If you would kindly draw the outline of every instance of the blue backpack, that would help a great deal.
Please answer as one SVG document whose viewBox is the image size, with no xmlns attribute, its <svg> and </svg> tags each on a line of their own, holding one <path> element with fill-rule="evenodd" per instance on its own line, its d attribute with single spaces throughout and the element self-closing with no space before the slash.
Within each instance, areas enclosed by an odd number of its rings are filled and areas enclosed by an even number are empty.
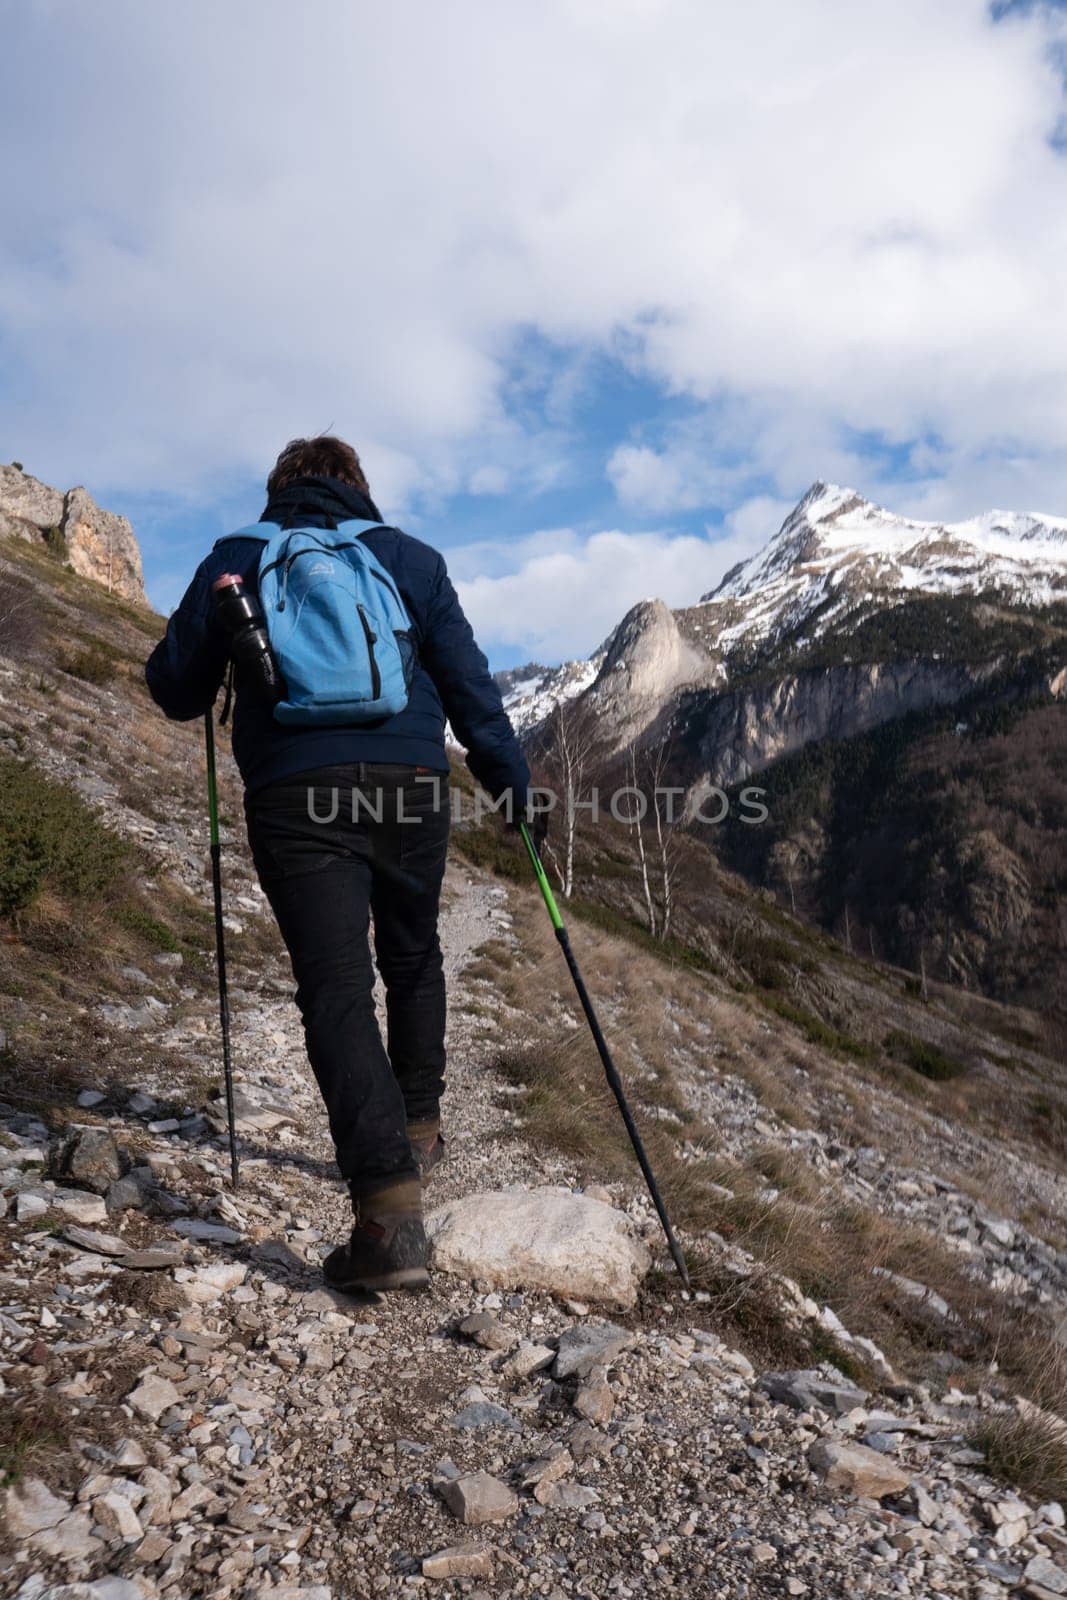
<svg viewBox="0 0 1067 1600">
<path fill-rule="evenodd" d="M 340 523 L 336 529 L 277 528 L 265 539 L 259 567 L 259 593 L 271 646 L 286 687 L 286 696 L 274 708 L 274 719 L 289 726 L 324 726 L 378 722 L 405 708 L 416 663 L 412 623 L 393 579 L 360 537 L 381 524 L 354 520 Z M 264 539 L 259 530 L 273 524 L 258 524 L 234 536 Z"/>
</svg>

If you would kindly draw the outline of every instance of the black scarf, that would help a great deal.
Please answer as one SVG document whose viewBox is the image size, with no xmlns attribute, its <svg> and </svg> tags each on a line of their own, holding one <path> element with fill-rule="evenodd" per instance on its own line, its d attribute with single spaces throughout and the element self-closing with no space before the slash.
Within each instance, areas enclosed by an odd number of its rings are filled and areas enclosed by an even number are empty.
<svg viewBox="0 0 1067 1600">
<path fill-rule="evenodd" d="M 339 522 L 355 519 L 376 522 L 381 522 L 381 514 L 368 494 L 338 479 L 330 477 L 306 477 L 295 481 L 270 496 L 260 521 L 276 523 L 282 527 L 305 526 L 335 528 Z"/>
</svg>

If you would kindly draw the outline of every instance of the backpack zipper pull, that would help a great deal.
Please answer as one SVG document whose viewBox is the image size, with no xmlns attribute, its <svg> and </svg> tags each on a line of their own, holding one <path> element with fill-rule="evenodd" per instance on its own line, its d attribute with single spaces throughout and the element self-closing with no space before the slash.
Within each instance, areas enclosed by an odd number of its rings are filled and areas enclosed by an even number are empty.
<svg viewBox="0 0 1067 1600">
<path fill-rule="evenodd" d="M 292 563 L 292 556 L 285 561 L 282 570 L 282 579 L 280 589 L 280 596 L 277 608 L 278 612 L 284 612 L 286 605 L 286 599 L 289 574 Z"/>
</svg>

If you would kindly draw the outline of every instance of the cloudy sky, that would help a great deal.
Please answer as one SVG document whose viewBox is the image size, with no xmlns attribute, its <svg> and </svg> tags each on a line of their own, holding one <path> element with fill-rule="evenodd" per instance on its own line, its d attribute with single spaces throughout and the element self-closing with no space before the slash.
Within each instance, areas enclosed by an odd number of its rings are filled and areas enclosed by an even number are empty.
<svg viewBox="0 0 1067 1600">
<path fill-rule="evenodd" d="M 690 601 L 769 535 L 813 478 L 841 481 L 910 514 L 965 515 L 992 505 L 1067 512 L 1067 125 L 1064 100 L 1067 16 L 1063 6 L 924 0 L 449 0 L 228 0 L 146 5 L 143 0 L 1 0 L 0 455 L 63 487 L 78 481 L 136 522 L 154 603 L 168 611 L 212 539 L 260 514 L 262 476 L 286 438 L 331 427 L 357 442 L 383 513 L 443 548 L 494 665 L 587 652 L 637 598 Z"/>
</svg>

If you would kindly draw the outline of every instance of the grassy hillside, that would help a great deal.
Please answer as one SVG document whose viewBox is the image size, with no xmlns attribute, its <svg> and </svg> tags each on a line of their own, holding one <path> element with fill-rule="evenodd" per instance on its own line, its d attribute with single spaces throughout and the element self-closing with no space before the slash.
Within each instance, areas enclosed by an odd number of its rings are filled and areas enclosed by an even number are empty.
<svg viewBox="0 0 1067 1600">
<path fill-rule="evenodd" d="M 694 1263 L 709 1325 L 727 1327 L 761 1359 L 802 1364 L 827 1356 L 863 1368 L 862 1351 L 849 1358 L 821 1323 L 782 1317 L 780 1280 L 880 1345 L 900 1371 L 925 1381 L 956 1372 L 964 1383 L 999 1366 L 1003 1385 L 1047 1402 L 1051 1312 L 1029 1289 L 998 1289 L 989 1259 L 961 1257 L 944 1232 L 939 1183 L 973 1209 L 991 1208 L 1016 1220 L 1028 1264 L 1067 1251 L 1067 1087 L 1044 1009 L 1007 1006 L 931 977 L 925 996 L 914 976 L 809 924 L 723 866 L 702 840 L 673 836 L 673 928 L 665 940 L 650 931 L 634 836 L 608 819 L 579 833 L 575 893 L 563 909 Z M 75 578 L 45 552 L 0 545 L 0 593 L 26 598 L 0 647 L 0 993 L 4 1019 L 4 1100 L 58 1128 L 76 1116 L 80 1090 L 128 1091 L 147 1080 L 168 1086 L 160 1114 L 199 1108 L 218 1082 L 200 727 L 167 725 L 147 700 L 140 665 L 162 622 Z M 493 1092 L 519 1113 L 515 1129 L 538 1147 L 558 1151 L 570 1174 L 630 1188 L 634 1171 L 518 842 L 494 820 L 456 827 L 453 858 L 506 883 L 518 943 L 488 942 L 464 1006 L 491 1046 Z M 237 775 L 223 753 L 222 800 L 234 983 L 251 985 L 278 941 L 254 884 L 240 831 Z M 167 1028 L 115 1027 L 109 1009 L 141 1005 L 141 971 L 167 1005 Z M 871 804 L 885 757 L 871 756 L 850 780 Z M 952 1316 L 937 1316 L 904 1285 L 920 1279 L 944 1298 Z M 899 782 L 907 786 L 910 742 L 898 756 Z M 474 786 L 457 768 L 468 811 Z M 739 1274 L 736 1252 L 757 1265 Z M 798 790 L 796 818 L 811 798 Z"/>
</svg>

